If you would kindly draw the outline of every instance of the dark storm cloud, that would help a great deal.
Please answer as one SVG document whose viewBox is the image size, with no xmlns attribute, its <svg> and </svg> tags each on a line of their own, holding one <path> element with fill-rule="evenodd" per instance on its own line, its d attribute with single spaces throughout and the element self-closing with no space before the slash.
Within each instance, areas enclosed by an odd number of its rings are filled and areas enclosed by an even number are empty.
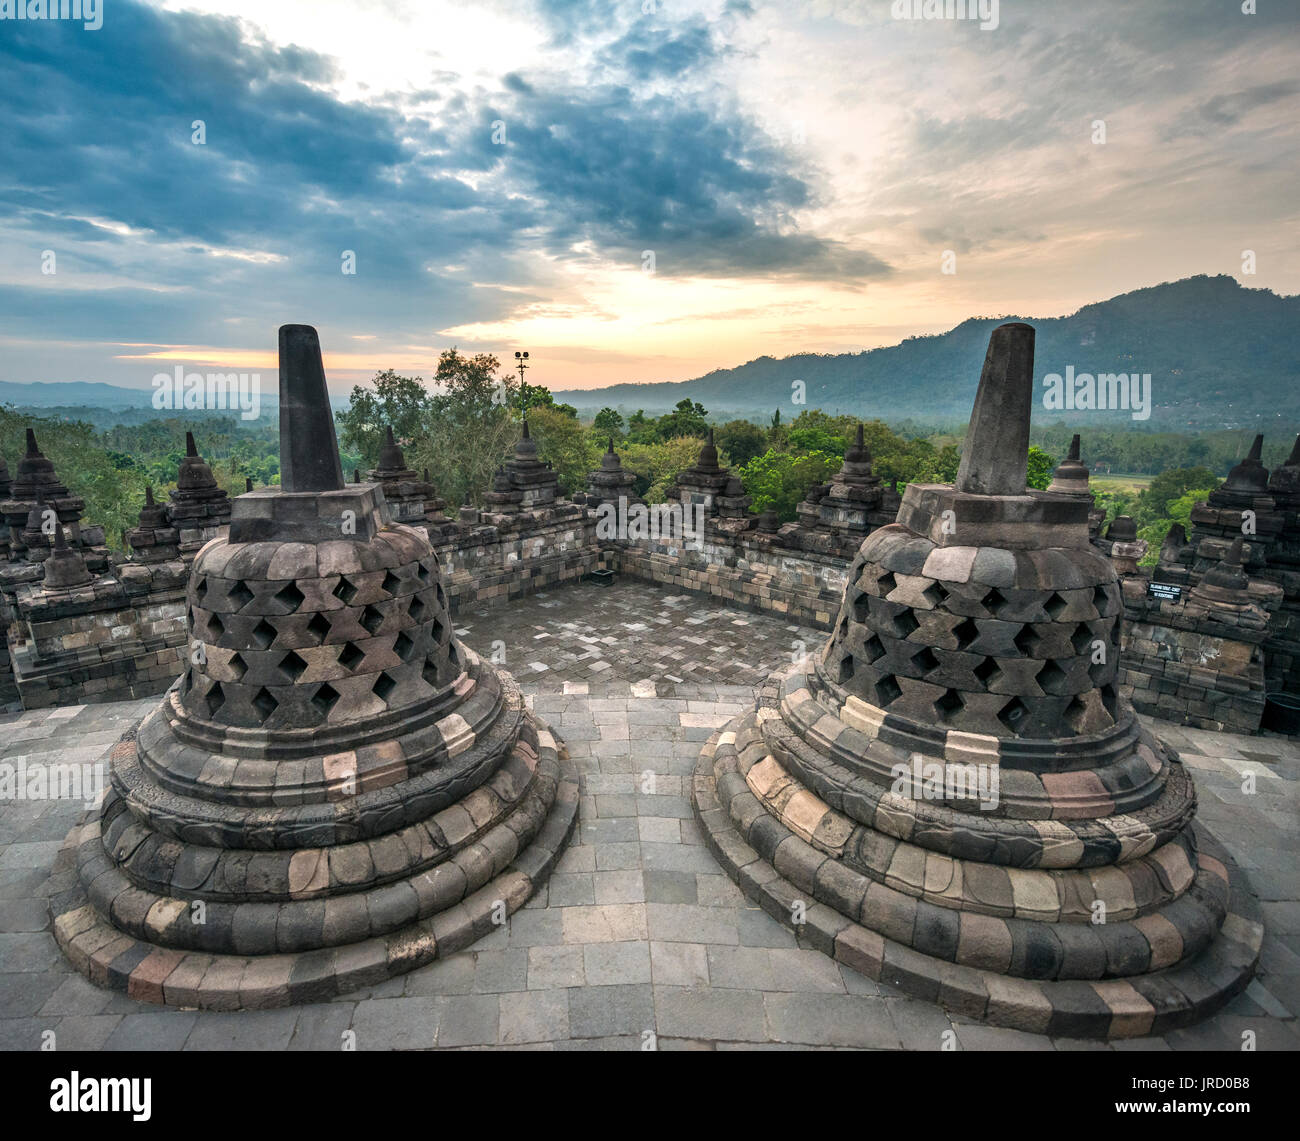
<svg viewBox="0 0 1300 1141">
<path fill-rule="evenodd" d="M 643 249 L 654 249 L 660 272 L 669 274 L 755 272 L 816 276 L 827 274 L 879 274 L 887 269 L 873 257 L 848 251 L 832 241 L 794 233 L 785 223 L 791 213 L 812 202 L 810 184 L 790 169 L 791 161 L 741 114 L 727 111 L 722 92 L 690 98 L 661 96 L 640 97 L 624 86 L 608 85 L 568 91 L 536 89 L 500 113 L 510 124 L 511 143 L 506 155 L 507 173 L 527 186 L 542 188 L 551 211 L 547 241 L 553 253 L 580 241 L 592 241 L 608 255 L 639 263 Z"/>
<path fill-rule="evenodd" d="M 501 291 L 467 289 L 439 268 L 450 264 L 491 265 L 503 283 L 529 284 L 531 269 L 521 254 L 539 248 L 565 258 L 576 241 L 593 243 L 596 255 L 639 262 L 642 249 L 655 248 L 661 273 L 871 275 L 886 268 L 869 256 L 793 231 L 789 215 L 812 200 L 810 186 L 788 158 L 718 94 L 641 95 L 613 83 L 561 89 L 538 75 L 510 74 L 492 105 L 480 96 L 443 99 L 434 124 L 389 104 L 344 102 L 320 86 L 335 76 L 334 62 L 307 50 L 273 45 L 226 17 L 166 12 L 121 0 L 96 34 L 53 22 L 9 25 L 0 41 L 0 100 L 21 111 L 0 136 L 0 201 L 8 234 L 30 246 L 61 245 L 60 274 L 119 271 L 144 289 L 144 305 L 117 304 L 95 291 L 82 290 L 78 304 L 105 317 L 64 326 L 65 306 L 41 309 L 67 335 L 103 335 L 111 324 L 119 340 L 224 344 L 239 341 L 238 323 L 276 305 L 293 304 L 351 321 L 374 320 L 380 333 L 427 340 L 429 329 L 505 316 L 515 302 Z M 714 50 L 706 25 L 690 22 L 657 45 L 647 32 L 630 32 L 617 42 L 632 69 L 657 76 L 700 63 Z M 29 331 L 29 309 L 15 304 L 2 309 L 4 332 Z M 339 274 L 344 249 L 357 251 L 358 277 Z M 493 146 L 490 129 L 498 117 L 508 123 L 508 145 Z M 195 118 L 206 122 L 206 146 L 190 141 Z M 131 228 L 127 235 L 85 221 L 102 218 Z M 212 256 L 211 250 L 252 253 L 263 261 Z M 414 107 L 422 93 L 406 93 L 400 106 Z M 162 303 L 159 289 L 180 290 Z"/>
<path fill-rule="evenodd" d="M 310 52 L 243 39 L 236 21 L 190 13 L 168 13 L 120 2 L 100 32 L 90 36 L 60 23 L 11 24 L 0 44 L 0 95 L 8 106 L 25 108 L 12 130 L 0 135 L 0 167 L 44 199 L 56 198 L 67 215 L 110 216 L 136 229 L 211 242 L 237 242 L 243 234 L 272 239 L 295 194 L 310 193 L 314 201 L 292 204 L 312 218 L 330 212 L 330 203 L 387 195 L 399 182 L 397 175 L 420 169 L 412 145 L 397 141 L 404 134 L 427 146 L 437 146 L 437 135 L 388 109 L 338 101 L 310 85 L 330 78 L 333 65 Z M 471 204 L 463 185 L 425 172 L 423 190 L 436 207 L 455 210 Z M 191 122 L 199 118 L 207 124 L 207 147 L 191 144 Z"/>
</svg>

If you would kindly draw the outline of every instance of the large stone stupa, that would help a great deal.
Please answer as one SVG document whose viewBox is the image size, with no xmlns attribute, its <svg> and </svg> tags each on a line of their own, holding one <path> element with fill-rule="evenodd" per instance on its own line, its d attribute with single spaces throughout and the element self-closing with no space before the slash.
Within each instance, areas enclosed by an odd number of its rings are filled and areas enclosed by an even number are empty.
<svg viewBox="0 0 1300 1141">
<path fill-rule="evenodd" d="M 1088 543 L 1089 498 L 1072 489 L 1038 492 L 1025 486 L 1035 330 L 1014 322 L 993 331 L 955 485 L 909 485 L 895 523 L 870 533 L 858 549 L 834 629 L 820 657 L 768 681 L 754 711 L 726 725 L 703 749 L 692 794 L 708 845 L 746 894 L 823 951 L 868 976 L 972 1018 L 1054 1036 L 1110 1038 L 1162 1033 L 1210 1014 L 1248 984 L 1263 937 L 1256 906 L 1227 853 L 1197 821 L 1194 784 L 1177 755 L 1140 724 L 1116 688 L 1123 601 L 1114 566 Z"/>
<path fill-rule="evenodd" d="M 213 539 L 196 556 L 188 586 L 191 664 L 161 702 L 113 751 L 109 789 L 67 839 L 51 904 L 55 937 L 73 964 L 93 981 L 154 1002 L 226 1010 L 312 1001 L 388 978 L 471 944 L 525 903 L 546 877 L 571 834 L 577 811 L 577 770 L 549 731 L 527 711 L 514 682 L 455 639 L 436 555 L 422 531 L 393 522 L 379 484 L 343 482 L 316 331 L 290 324 L 280 331 L 281 485 L 235 498 L 228 537 Z"/>
</svg>

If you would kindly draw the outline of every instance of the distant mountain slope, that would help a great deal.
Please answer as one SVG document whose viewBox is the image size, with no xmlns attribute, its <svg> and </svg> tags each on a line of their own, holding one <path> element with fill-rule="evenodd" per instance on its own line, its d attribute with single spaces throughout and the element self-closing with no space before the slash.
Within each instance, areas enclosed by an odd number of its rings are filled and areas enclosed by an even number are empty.
<svg viewBox="0 0 1300 1141">
<path fill-rule="evenodd" d="M 791 382 L 800 378 L 807 384 L 807 406 L 891 420 L 910 418 L 929 423 L 968 418 L 990 329 L 1006 320 L 1027 320 L 1037 328 L 1035 373 L 1040 385 L 1034 416 L 1042 421 L 1073 420 L 1112 427 L 1144 426 L 1175 430 L 1191 427 L 1239 427 L 1265 421 L 1300 421 L 1300 296 L 1282 297 L 1268 290 L 1243 288 L 1233 277 L 1201 275 L 1134 291 L 1083 308 L 1062 318 L 971 318 L 944 334 L 910 338 L 899 345 L 846 354 L 800 354 L 780 359 L 765 357 L 681 383 L 619 384 L 604 389 L 555 392 L 556 398 L 586 410 L 606 406 L 660 411 L 687 397 L 712 407 L 791 415 Z M 1151 420 L 1135 423 L 1127 411 L 1095 412 L 1047 411 L 1041 401 L 1043 376 L 1064 372 L 1069 365 L 1078 373 L 1151 373 L 1153 395 Z"/>
<path fill-rule="evenodd" d="M 97 408 L 137 408 L 150 406 L 152 390 L 129 388 L 94 382 L 44 382 L 22 383 L 0 380 L 0 403 L 35 408 L 78 406 Z"/>
<path fill-rule="evenodd" d="M 60 410 L 63 414 L 73 414 L 76 409 L 131 410 L 171 417 L 177 413 L 168 409 L 157 410 L 153 408 L 154 388 L 131 388 L 96 382 L 16 382 L 0 380 L 0 405 L 9 404 L 19 408 Z M 273 409 L 278 405 L 275 377 L 272 376 L 268 391 L 263 392 L 260 399 L 263 406 Z M 330 403 L 336 408 L 347 408 L 347 399 L 334 396 Z M 202 414 L 205 410 L 187 410 L 192 414 Z M 211 410 L 227 416 L 226 410 Z"/>
</svg>

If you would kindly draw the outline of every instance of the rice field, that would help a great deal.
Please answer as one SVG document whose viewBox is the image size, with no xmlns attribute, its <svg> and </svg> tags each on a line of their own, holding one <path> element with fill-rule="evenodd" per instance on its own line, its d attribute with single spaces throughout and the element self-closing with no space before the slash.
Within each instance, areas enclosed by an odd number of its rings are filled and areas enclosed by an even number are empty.
<svg viewBox="0 0 1300 1141">
<path fill-rule="evenodd" d="M 1100 475 L 1094 473 L 1090 480 L 1090 485 L 1095 490 L 1104 490 L 1112 492 L 1126 491 L 1135 494 L 1143 490 L 1149 486 L 1155 477 L 1151 474 L 1139 474 L 1108 473 Z"/>
</svg>

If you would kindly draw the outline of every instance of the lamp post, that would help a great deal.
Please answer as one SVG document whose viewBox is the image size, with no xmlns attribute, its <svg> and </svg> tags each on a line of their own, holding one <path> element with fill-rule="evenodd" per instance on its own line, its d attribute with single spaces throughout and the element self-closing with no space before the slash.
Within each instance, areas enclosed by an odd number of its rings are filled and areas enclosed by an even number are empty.
<svg viewBox="0 0 1300 1141">
<path fill-rule="evenodd" d="M 521 408 L 521 418 L 526 418 L 527 406 L 524 376 L 525 371 L 528 367 L 529 353 L 525 351 L 515 351 L 514 355 L 517 362 L 516 366 L 520 376 Z"/>
</svg>

